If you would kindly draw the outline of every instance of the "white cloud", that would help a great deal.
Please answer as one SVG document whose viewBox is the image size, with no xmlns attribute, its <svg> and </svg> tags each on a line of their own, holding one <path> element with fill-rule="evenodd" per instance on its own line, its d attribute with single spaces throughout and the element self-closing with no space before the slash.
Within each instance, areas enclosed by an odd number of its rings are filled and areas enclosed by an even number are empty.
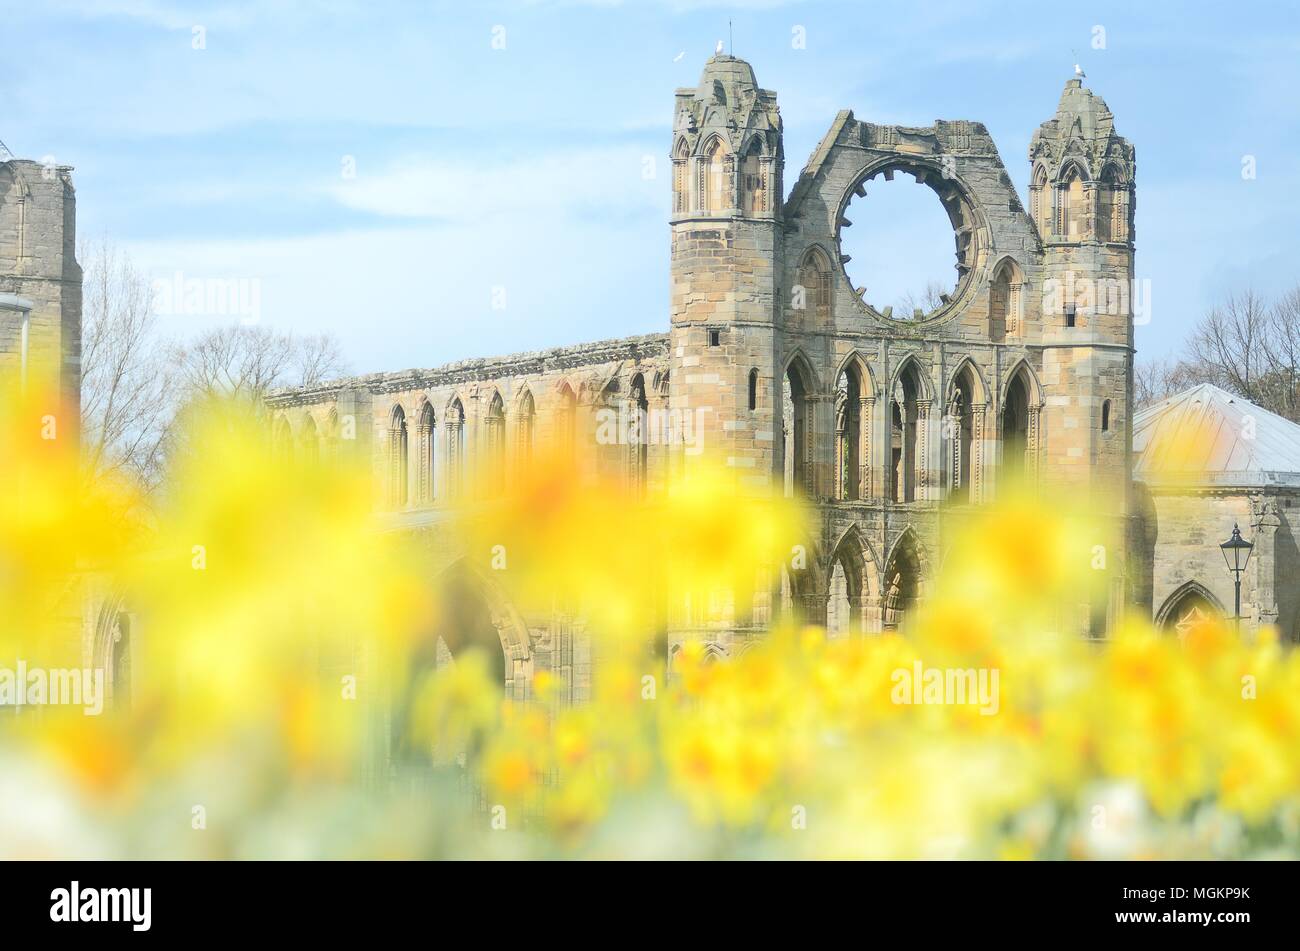
<svg viewBox="0 0 1300 951">
<path fill-rule="evenodd" d="M 521 222 L 548 216 L 564 216 L 593 209 L 613 217 L 641 213 L 667 213 L 669 158 L 633 148 L 605 148 L 546 153 L 497 161 L 448 160 L 418 156 L 395 161 L 373 172 L 360 163 L 354 179 L 341 179 L 318 187 L 346 208 L 400 218 L 427 218 L 458 222 L 494 220 L 507 217 Z"/>
</svg>

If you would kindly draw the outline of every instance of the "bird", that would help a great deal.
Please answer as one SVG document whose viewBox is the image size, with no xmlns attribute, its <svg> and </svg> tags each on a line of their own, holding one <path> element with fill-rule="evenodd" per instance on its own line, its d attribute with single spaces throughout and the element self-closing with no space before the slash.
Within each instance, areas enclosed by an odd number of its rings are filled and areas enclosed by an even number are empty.
<svg viewBox="0 0 1300 951">
<path fill-rule="evenodd" d="M 1077 78 L 1082 79 L 1086 78 L 1086 74 L 1080 65 L 1076 63 L 1074 66 L 1074 73 Z"/>
<path fill-rule="evenodd" d="M 686 54 L 684 50 L 683 50 L 674 57 L 673 62 L 679 62 Z"/>
<path fill-rule="evenodd" d="M 715 51 L 715 55 L 721 55 L 724 50 L 724 45 L 722 40 L 718 40 Z"/>
</svg>

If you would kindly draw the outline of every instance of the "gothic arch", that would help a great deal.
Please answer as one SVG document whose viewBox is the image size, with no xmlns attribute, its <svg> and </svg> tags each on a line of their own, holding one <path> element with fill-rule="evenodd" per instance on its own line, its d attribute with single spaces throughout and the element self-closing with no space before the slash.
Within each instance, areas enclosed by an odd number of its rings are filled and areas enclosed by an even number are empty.
<svg viewBox="0 0 1300 951">
<path fill-rule="evenodd" d="M 1003 375 L 1002 380 L 1001 392 L 1005 393 L 1007 389 L 1018 375 L 1023 374 L 1029 393 L 1031 401 L 1031 407 L 1037 408 L 1043 406 L 1043 393 L 1042 386 L 1032 366 L 1026 358 L 1022 357 L 1014 362 Z"/>
<path fill-rule="evenodd" d="M 417 460 L 416 467 L 417 501 L 426 504 L 433 502 L 436 497 L 436 456 L 437 418 L 431 402 L 426 395 L 421 400 L 416 427 L 416 446 Z"/>
<path fill-rule="evenodd" d="M 308 412 L 304 414 L 298 437 L 299 446 L 304 460 L 311 464 L 319 461 L 321 443 L 319 431 L 312 413 Z"/>
<path fill-rule="evenodd" d="M 521 387 L 517 397 L 515 410 L 516 452 L 516 462 L 520 465 L 526 465 L 531 461 L 535 443 L 536 413 L 536 403 L 530 388 L 526 386 Z"/>
<path fill-rule="evenodd" d="M 1010 255 L 1003 255 L 990 272 L 988 296 L 989 336 L 993 342 L 1001 342 L 1010 337 L 1014 338 L 1022 335 L 1024 322 L 1023 305 L 1025 294 L 1025 281 L 1023 271 L 1018 261 Z"/>
<path fill-rule="evenodd" d="M 813 367 L 812 361 L 808 357 L 802 347 L 795 347 L 787 356 L 783 362 L 782 367 L 783 374 L 794 373 L 798 376 L 807 394 L 814 395 L 821 392 L 821 383 Z"/>
<path fill-rule="evenodd" d="M 1071 174 L 1077 175 L 1080 181 L 1087 183 L 1094 181 L 1085 157 L 1077 153 L 1069 154 L 1062 160 L 1055 177 L 1055 183 L 1059 185 L 1067 184 Z"/>
<path fill-rule="evenodd" d="M 898 363 L 891 376 L 888 394 L 891 398 L 906 373 L 913 373 L 915 382 L 918 387 L 918 399 L 927 400 L 933 400 L 934 396 L 932 383 L 928 369 L 915 353 L 908 353 Z"/>
<path fill-rule="evenodd" d="M 726 137 L 716 130 L 705 136 L 701 137 L 697 143 L 695 154 L 698 157 L 706 157 L 711 154 L 715 147 L 720 147 L 723 151 L 723 155 L 731 154 L 730 143 Z"/>
<path fill-rule="evenodd" d="M 1183 612 L 1203 605 L 1215 613 L 1221 618 L 1226 617 L 1227 613 L 1222 603 L 1205 585 L 1195 580 L 1190 580 L 1175 589 L 1166 599 L 1155 616 L 1155 625 L 1162 631 L 1172 631 L 1181 619 Z"/>
<path fill-rule="evenodd" d="M 137 633 L 135 615 L 127 611 L 125 594 L 113 593 L 104 600 L 97 615 L 92 645 L 92 661 L 94 668 L 104 672 L 106 688 L 105 706 L 121 707 L 129 703 L 131 696 L 131 649 L 136 646 L 133 642 Z"/>
<path fill-rule="evenodd" d="M 756 147 L 760 156 L 767 156 L 768 152 L 766 138 L 762 131 L 756 131 L 750 133 L 742 142 L 741 147 L 737 150 L 737 154 L 742 155 L 746 155 Z"/>
<path fill-rule="evenodd" d="M 824 611 L 825 595 L 829 581 L 822 573 L 823 554 L 811 538 L 804 537 L 796 547 L 802 550 L 803 568 L 795 568 L 789 558 L 780 563 L 772 598 L 775 605 L 774 619 L 803 623 L 823 624 L 825 620 Z M 821 616 L 816 615 L 820 609 Z"/>
<path fill-rule="evenodd" d="M 282 463 L 286 463 L 292 460 L 294 448 L 294 436 L 292 426 L 287 416 L 282 413 L 277 415 L 272 430 L 272 451 L 276 460 Z"/>
<path fill-rule="evenodd" d="M 406 413 L 400 403 L 395 403 L 389 415 L 388 447 L 389 465 L 389 501 L 391 506 L 397 508 L 405 507 L 409 500 L 409 436 Z"/>
<path fill-rule="evenodd" d="M 456 499 L 467 494 L 466 465 L 467 448 L 466 443 L 466 415 L 463 403 L 459 395 L 453 394 L 447 405 L 444 413 L 445 447 L 446 497 Z"/>
<path fill-rule="evenodd" d="M 948 397 L 952 396 L 954 388 L 958 383 L 958 377 L 967 372 L 975 390 L 974 396 L 976 403 L 987 403 L 989 398 L 989 392 L 980 369 L 973 359 L 969 356 L 964 356 L 948 376 L 948 382 L 945 392 Z"/>
<path fill-rule="evenodd" d="M 846 500 L 870 499 L 876 495 L 873 480 L 873 426 L 875 413 L 876 387 L 873 374 L 868 364 L 858 352 L 854 350 L 843 362 L 835 377 L 834 434 L 834 498 Z"/>
<path fill-rule="evenodd" d="M 841 362 L 837 372 L 837 377 L 852 370 L 856 371 L 863 382 L 867 394 L 873 397 L 877 395 L 877 389 L 874 371 L 872 369 L 869 361 L 860 350 L 855 349 L 846 356 Z"/>
<path fill-rule="evenodd" d="M 850 525 L 842 534 L 834 546 L 825 572 L 827 599 L 827 628 L 830 635 L 862 633 L 878 629 L 879 581 L 880 565 L 870 544 L 863 538 L 856 525 Z M 844 584 L 843 593 L 838 590 L 840 576 Z"/>
<path fill-rule="evenodd" d="M 999 479 L 1013 485 L 1019 480 L 1032 485 L 1036 478 L 1041 447 L 1040 424 L 1040 411 L 1043 404 L 1042 389 L 1029 363 L 1023 357 L 1009 369 L 1001 389 L 997 417 L 1001 469 Z"/>
<path fill-rule="evenodd" d="M 807 248 L 799 260 L 792 285 L 803 289 L 801 309 L 795 306 L 799 302 L 792 292 L 789 302 L 792 323 L 811 329 L 827 328 L 831 321 L 833 294 L 833 277 L 832 258 L 829 252 L 819 244 L 813 244 Z"/>
<path fill-rule="evenodd" d="M 881 597 L 881 626 L 886 629 L 897 629 L 925 596 L 925 587 L 930 575 L 930 564 L 920 537 L 912 526 L 908 524 L 893 542 L 884 561 L 880 585 Z"/>
<path fill-rule="evenodd" d="M 1098 180 L 1118 186 L 1128 186 L 1127 174 L 1122 164 L 1115 159 L 1109 159 L 1105 162 Z"/>
<path fill-rule="evenodd" d="M 942 467 L 949 500 L 959 504 L 979 502 L 983 494 L 984 470 L 983 459 L 987 409 L 989 394 L 978 365 L 969 356 L 962 359 L 951 374 L 945 392 L 943 412 L 945 422 L 941 434 L 941 441 L 945 459 Z"/>
<path fill-rule="evenodd" d="M 782 489 L 784 496 L 791 497 L 800 494 L 811 499 L 817 496 L 817 488 L 814 476 L 816 429 L 815 413 L 816 397 L 820 390 L 810 362 L 801 350 L 796 349 L 785 361 L 781 378 L 780 451 Z"/>
<path fill-rule="evenodd" d="M 459 559 L 439 573 L 435 581 L 444 596 L 439 599 L 443 610 L 430 633 L 435 644 L 439 637 L 453 657 L 462 649 L 476 647 L 487 651 L 509 697 L 526 700 L 531 691 L 533 663 L 527 625 L 498 582 L 466 559 Z"/>
</svg>

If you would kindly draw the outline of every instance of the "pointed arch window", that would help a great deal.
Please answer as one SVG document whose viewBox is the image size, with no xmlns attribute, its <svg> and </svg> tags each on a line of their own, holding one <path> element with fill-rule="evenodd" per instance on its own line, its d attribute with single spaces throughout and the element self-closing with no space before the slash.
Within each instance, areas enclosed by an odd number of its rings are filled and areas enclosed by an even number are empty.
<svg viewBox="0 0 1300 951">
<path fill-rule="evenodd" d="M 408 435 L 405 411 L 399 405 L 394 407 L 391 413 L 388 438 L 389 446 L 389 493 L 390 505 L 395 508 L 404 507 L 408 501 Z"/>
<path fill-rule="evenodd" d="M 465 491 L 465 412 L 460 399 L 456 398 L 448 408 L 445 426 L 446 447 L 447 497 L 451 499 L 460 499 Z"/>
<path fill-rule="evenodd" d="M 688 171 L 689 149 L 685 138 L 678 140 L 672 159 L 673 165 L 673 178 L 674 212 L 679 213 L 686 213 L 689 209 L 689 179 Z"/>
<path fill-rule="evenodd" d="M 1012 379 L 1003 398 L 1002 417 L 1002 464 L 1004 480 L 1014 481 L 1025 478 L 1030 474 L 1030 466 L 1033 449 L 1031 434 L 1031 405 L 1030 388 L 1023 366 Z"/>
<path fill-rule="evenodd" d="M 1014 260 L 1007 258 L 1002 261 L 995 271 L 989 293 L 989 337 L 995 342 L 1020 336 L 1022 332 L 1022 319 L 1023 281 L 1019 267 Z"/>
<path fill-rule="evenodd" d="M 910 360 L 895 384 L 890 407 L 890 452 L 891 498 L 896 502 L 913 502 L 919 497 L 924 465 L 924 430 L 927 402 L 923 399 L 924 387 L 916 363 Z"/>
<path fill-rule="evenodd" d="M 811 460 L 811 403 L 808 399 L 809 387 L 806 376 L 795 361 L 791 363 L 783 377 L 782 396 L 782 447 L 784 494 L 788 497 L 799 495 L 811 498 L 814 494 Z"/>
<path fill-rule="evenodd" d="M 485 431 L 484 485 L 491 497 L 499 496 L 505 489 L 505 428 L 506 424 L 504 404 L 500 392 L 495 392 L 492 398 L 484 421 Z"/>
<path fill-rule="evenodd" d="M 753 368 L 749 371 L 748 378 L 748 408 L 750 412 L 756 411 L 758 404 L 758 395 L 759 373 L 758 368 Z"/>
<path fill-rule="evenodd" d="M 859 364 L 855 361 L 846 366 L 837 379 L 835 413 L 835 498 L 843 500 L 858 500 L 870 497 L 868 460 L 870 451 L 868 385 Z"/>
<path fill-rule="evenodd" d="M 909 530 L 900 538 L 891 554 L 884 573 L 883 600 L 883 626 L 885 630 L 896 630 L 902 625 L 906 617 L 916 606 L 920 600 L 922 571 L 921 562 L 915 539 Z"/>
<path fill-rule="evenodd" d="M 577 398 L 572 388 L 565 384 L 560 391 L 556 415 L 556 438 L 561 458 L 568 463 L 576 462 Z"/>
<path fill-rule="evenodd" d="M 719 213 L 732 207 L 734 200 L 730 193 L 732 184 L 731 179 L 732 159 L 721 139 L 715 137 L 706 148 L 701 164 L 701 193 L 703 201 L 703 210 L 712 213 Z"/>
<path fill-rule="evenodd" d="M 746 214 L 752 216 L 760 215 L 768 210 L 766 163 L 763 158 L 762 145 L 756 136 L 751 142 L 741 163 L 742 206 Z"/>
<path fill-rule="evenodd" d="M 436 466 L 436 423 L 434 409 L 426 400 L 422 406 L 417 426 L 417 499 L 422 504 L 430 504 L 436 500 Z"/>
<path fill-rule="evenodd" d="M 1087 236 L 1085 232 L 1087 225 L 1084 203 L 1084 185 L 1082 173 L 1077 165 L 1071 163 L 1067 168 L 1058 185 L 1056 192 L 1056 235 L 1068 240 L 1078 240 Z"/>
<path fill-rule="evenodd" d="M 299 438 L 303 461 L 310 465 L 316 465 L 320 460 L 320 437 L 313 417 L 308 413 L 304 418 L 302 430 Z"/>
<path fill-rule="evenodd" d="M 628 446 L 629 456 L 629 481 L 634 497 L 642 497 L 647 489 L 648 466 L 648 435 L 649 425 L 648 416 L 649 404 L 643 375 L 637 374 L 632 381 L 629 404 Z"/>
<path fill-rule="evenodd" d="M 1128 241 L 1128 189 L 1119 170 L 1113 165 L 1107 165 L 1103 172 L 1097 197 L 1098 203 L 1097 221 L 1101 240 L 1119 242 Z"/>
<path fill-rule="evenodd" d="M 824 327 L 830 323 L 831 273 L 829 260 L 821 249 L 814 247 L 804 257 L 798 272 L 798 286 L 793 289 L 791 302 L 795 322 L 811 328 Z"/>
<path fill-rule="evenodd" d="M 979 496 L 980 468 L 980 450 L 983 409 L 983 389 L 972 365 L 968 362 L 953 379 L 948 400 L 945 433 L 948 443 L 948 479 L 949 499 L 959 504 L 977 501 Z"/>
<path fill-rule="evenodd" d="M 1030 191 L 1031 217 L 1038 229 L 1040 234 L 1045 237 L 1047 233 L 1047 215 L 1045 214 L 1047 182 L 1047 174 L 1045 168 L 1040 165 L 1035 169 Z"/>
<path fill-rule="evenodd" d="M 517 461 L 520 466 L 526 466 L 532 463 L 535 429 L 535 404 L 534 399 L 530 391 L 525 391 L 519 405 L 517 424 Z"/>
</svg>

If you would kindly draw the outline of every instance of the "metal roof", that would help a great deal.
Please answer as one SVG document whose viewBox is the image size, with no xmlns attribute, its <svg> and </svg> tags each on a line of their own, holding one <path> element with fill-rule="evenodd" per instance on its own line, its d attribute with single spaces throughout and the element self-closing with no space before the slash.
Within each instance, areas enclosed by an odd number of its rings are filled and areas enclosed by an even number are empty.
<svg viewBox="0 0 1300 951">
<path fill-rule="evenodd" d="M 1138 412 L 1133 419 L 1134 478 L 1149 483 L 1247 487 L 1300 486 L 1300 425 L 1208 383 L 1194 387 Z"/>
</svg>

